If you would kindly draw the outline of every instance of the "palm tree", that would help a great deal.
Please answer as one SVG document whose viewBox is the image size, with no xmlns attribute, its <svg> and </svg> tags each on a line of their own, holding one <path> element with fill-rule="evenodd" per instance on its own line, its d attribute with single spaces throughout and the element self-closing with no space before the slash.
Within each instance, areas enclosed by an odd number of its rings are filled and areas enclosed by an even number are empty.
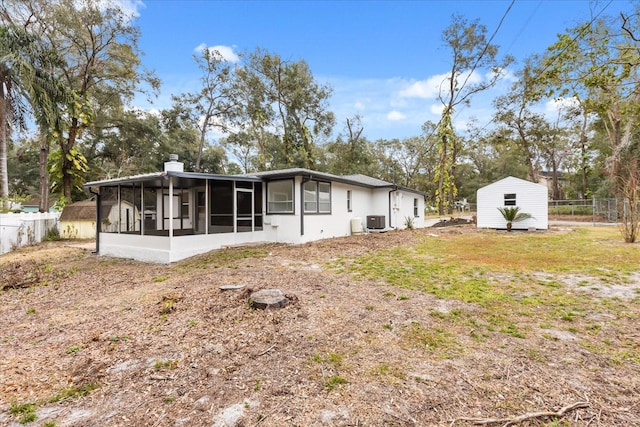
<svg viewBox="0 0 640 427">
<path fill-rule="evenodd" d="M 507 231 L 511 231 L 512 227 L 512 223 L 522 221 L 530 218 L 534 218 L 530 213 L 521 212 L 519 207 L 515 206 L 513 207 L 498 207 L 497 209 L 499 210 L 503 217 L 507 222 L 506 227 L 507 225 Z"/>
<path fill-rule="evenodd" d="M 7 150 L 10 130 L 15 127 L 22 129 L 26 127 L 26 116 L 31 109 L 43 139 L 59 126 L 59 110 L 56 104 L 66 100 L 65 91 L 50 71 L 59 58 L 54 52 L 42 48 L 34 37 L 22 27 L 10 24 L 0 27 L 0 86 L 0 198 L 6 202 L 9 194 L 8 183 Z"/>
</svg>

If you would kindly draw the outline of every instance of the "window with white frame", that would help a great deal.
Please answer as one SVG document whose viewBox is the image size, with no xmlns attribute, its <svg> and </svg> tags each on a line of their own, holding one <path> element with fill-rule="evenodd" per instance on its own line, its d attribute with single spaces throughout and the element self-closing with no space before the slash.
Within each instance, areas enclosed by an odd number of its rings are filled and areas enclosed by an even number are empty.
<svg viewBox="0 0 640 427">
<path fill-rule="evenodd" d="M 347 210 L 348 212 L 352 212 L 352 192 L 351 190 L 347 190 Z"/>
<path fill-rule="evenodd" d="M 419 205 L 418 198 L 414 198 L 413 203 L 414 218 L 419 216 Z"/>
<path fill-rule="evenodd" d="M 294 213 L 294 201 L 293 197 L 294 191 L 294 182 L 292 178 L 288 180 L 276 181 L 272 181 L 267 184 L 267 213 Z"/>
<path fill-rule="evenodd" d="M 508 194 L 504 194 L 504 206 L 516 206 L 516 194 L 514 193 L 506 193 Z"/>
<path fill-rule="evenodd" d="M 331 183 L 315 181 L 306 181 L 303 186 L 304 198 L 304 213 L 331 213 Z"/>
</svg>

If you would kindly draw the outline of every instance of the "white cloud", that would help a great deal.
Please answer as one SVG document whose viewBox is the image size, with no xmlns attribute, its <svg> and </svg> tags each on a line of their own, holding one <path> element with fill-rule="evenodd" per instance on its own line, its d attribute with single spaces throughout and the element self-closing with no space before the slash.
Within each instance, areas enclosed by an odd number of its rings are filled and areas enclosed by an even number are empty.
<svg viewBox="0 0 640 427">
<path fill-rule="evenodd" d="M 406 115 L 398 111 L 392 111 L 386 114 L 387 119 L 393 121 L 397 121 L 406 119 Z"/>
<path fill-rule="evenodd" d="M 518 80 L 517 76 L 515 74 L 511 69 L 507 68 L 500 68 L 497 73 L 499 74 L 499 80 L 502 80 L 510 82 L 514 82 Z M 487 78 L 490 79 L 494 77 L 496 73 L 492 72 L 494 71 L 489 71 L 487 74 Z"/>
<path fill-rule="evenodd" d="M 399 96 L 403 98 L 415 98 L 432 99 L 437 98 L 442 84 L 445 80 L 447 74 L 439 74 L 431 77 L 425 80 L 413 81 L 410 85 L 399 92 Z"/>
<path fill-rule="evenodd" d="M 121 10 L 124 16 L 130 21 L 139 17 L 140 15 L 139 10 L 145 7 L 145 6 L 142 0 L 99 0 L 97 3 L 101 9 L 105 9 L 108 7 L 116 7 Z M 82 4 L 79 2 L 76 3 L 80 6 Z"/>
<path fill-rule="evenodd" d="M 407 87 L 399 91 L 399 97 L 406 98 L 437 99 L 440 94 L 446 95 L 448 92 L 448 73 L 433 75 L 425 80 L 414 81 Z M 476 84 L 483 81 L 483 77 L 481 73 L 473 71 L 472 73 L 468 72 L 462 73 L 458 75 L 458 84 Z"/>
<path fill-rule="evenodd" d="M 568 98 L 558 98 L 550 100 L 545 103 L 545 111 L 549 113 L 555 113 L 559 111 L 578 106 L 580 102 L 574 97 L 570 97 Z"/>
<path fill-rule="evenodd" d="M 357 110 L 365 110 L 366 108 L 364 103 L 359 101 L 356 101 L 354 105 L 354 108 Z"/>
<path fill-rule="evenodd" d="M 231 46 L 215 45 L 217 46 L 207 46 L 204 42 L 195 48 L 194 51 L 200 53 L 207 49 L 211 52 L 212 51 L 217 51 L 222 57 L 226 61 L 235 63 L 239 61 L 239 56 L 234 52 L 234 48 Z"/>
<path fill-rule="evenodd" d="M 434 115 L 441 116 L 444 110 L 444 105 L 440 103 L 436 104 L 431 104 L 429 108 L 429 111 Z"/>
</svg>

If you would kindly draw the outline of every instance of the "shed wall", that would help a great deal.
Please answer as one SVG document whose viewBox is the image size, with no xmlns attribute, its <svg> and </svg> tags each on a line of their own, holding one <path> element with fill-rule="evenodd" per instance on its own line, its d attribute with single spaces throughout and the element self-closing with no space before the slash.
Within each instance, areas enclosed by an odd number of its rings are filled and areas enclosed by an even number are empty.
<svg viewBox="0 0 640 427">
<path fill-rule="evenodd" d="M 94 221 L 79 220 L 71 221 L 62 221 L 61 219 L 59 229 L 60 227 L 60 233 L 63 238 L 74 239 L 94 239 L 96 236 L 96 222 Z"/>
<path fill-rule="evenodd" d="M 509 177 L 478 189 L 477 194 L 477 228 L 487 228 L 506 229 L 506 223 L 497 207 L 504 207 L 504 194 L 516 194 L 516 206 L 520 207 L 521 211 L 530 214 L 534 217 L 523 221 L 513 223 L 513 229 L 527 229 L 535 227 L 537 229 L 548 229 L 548 190 L 545 186 L 513 177 Z"/>
</svg>

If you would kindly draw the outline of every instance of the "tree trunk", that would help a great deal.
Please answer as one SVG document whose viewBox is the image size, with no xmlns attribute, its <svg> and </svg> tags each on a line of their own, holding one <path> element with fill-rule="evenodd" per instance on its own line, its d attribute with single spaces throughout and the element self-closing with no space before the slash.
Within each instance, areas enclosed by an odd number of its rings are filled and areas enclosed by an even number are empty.
<svg viewBox="0 0 640 427">
<path fill-rule="evenodd" d="M 40 179 L 39 184 L 39 194 L 40 198 L 39 207 L 39 212 L 48 212 L 49 208 L 49 175 L 47 169 L 47 163 L 50 150 L 50 146 L 46 133 L 41 130 L 40 139 L 39 175 Z"/>
<path fill-rule="evenodd" d="M 581 167 L 581 188 L 582 198 L 585 199 L 587 198 L 588 184 L 587 177 L 588 173 L 589 163 L 587 149 L 587 137 L 588 115 L 587 111 L 583 109 L 583 120 L 580 132 L 580 153 L 581 157 L 580 161 Z"/>
<path fill-rule="evenodd" d="M 531 153 L 531 147 L 524 130 L 521 124 L 518 122 L 517 128 L 518 134 L 519 134 L 525 156 L 525 160 L 528 170 L 529 180 L 532 182 L 537 182 L 537 178 L 534 166 L 533 157 Z"/>
<path fill-rule="evenodd" d="M 0 182 L 0 198 L 2 202 L 1 207 L 8 209 L 9 205 L 8 196 L 9 196 L 8 183 L 8 165 L 7 158 L 8 136 L 8 128 L 6 115 L 7 111 L 5 92 L 4 85 L 0 82 Z"/>
<path fill-rule="evenodd" d="M 72 202 L 72 185 L 73 177 L 70 172 L 73 167 L 73 162 L 66 157 L 71 151 L 74 146 L 78 131 L 78 118 L 72 118 L 71 125 L 69 130 L 68 139 L 62 139 L 62 144 L 61 148 L 62 152 L 62 180 L 63 196 L 68 203 Z"/>
<path fill-rule="evenodd" d="M 444 185 L 445 165 L 447 154 L 447 145 L 446 138 L 443 138 L 442 146 L 441 148 L 442 152 L 440 157 L 440 161 L 438 166 L 439 170 L 438 189 L 437 189 L 439 197 L 438 198 L 438 215 L 444 215 Z"/>
</svg>

